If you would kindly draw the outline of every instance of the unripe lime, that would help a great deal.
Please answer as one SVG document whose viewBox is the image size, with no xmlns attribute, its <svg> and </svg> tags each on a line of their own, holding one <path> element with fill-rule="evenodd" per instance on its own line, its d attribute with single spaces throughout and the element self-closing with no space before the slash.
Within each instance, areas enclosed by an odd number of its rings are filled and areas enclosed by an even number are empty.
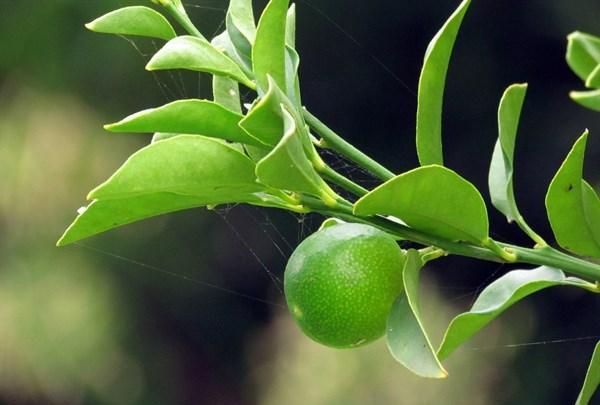
<svg viewBox="0 0 600 405">
<path fill-rule="evenodd" d="M 285 271 L 284 286 L 287 303 L 291 313 L 305 334 L 319 343 L 336 348 L 346 348 L 360 346 L 381 337 L 385 332 L 388 314 L 394 301 L 402 292 L 402 270 L 406 256 L 394 239 L 387 234 L 371 226 L 360 224 L 343 223 L 325 228 L 315 233 L 306 239 L 299 245 L 290 258 Z"/>
</svg>

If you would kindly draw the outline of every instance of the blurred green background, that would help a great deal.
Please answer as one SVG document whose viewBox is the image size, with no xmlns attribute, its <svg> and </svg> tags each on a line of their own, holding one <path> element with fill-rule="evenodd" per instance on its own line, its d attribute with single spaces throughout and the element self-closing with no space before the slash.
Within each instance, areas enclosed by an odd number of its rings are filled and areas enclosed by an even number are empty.
<svg viewBox="0 0 600 405">
<path fill-rule="evenodd" d="M 600 300 L 588 294 L 563 288 L 545 292 L 513 308 L 448 361 L 449 379 L 442 381 L 420 380 L 406 372 L 389 357 L 383 341 L 361 349 L 340 351 L 323 348 L 303 337 L 286 314 L 280 281 L 285 263 L 294 246 L 318 226 L 321 219 L 247 207 L 210 211 L 196 210 L 145 221 L 102 235 L 78 245 L 57 249 L 53 244 L 83 203 L 86 193 L 119 166 L 128 155 L 149 141 L 146 136 L 106 134 L 101 126 L 130 113 L 182 97 L 209 97 L 209 79 L 188 74 L 151 75 L 143 70 L 146 59 L 161 44 L 110 37 L 86 32 L 82 24 L 119 6 L 150 3 L 146 1 L 0 0 L 0 273 L 0 404 L 516 404 L 572 404 L 583 378 L 594 339 L 574 339 L 600 335 Z M 576 29 L 600 35 L 600 3 L 593 0 L 503 0 L 494 2 L 474 1 L 464 23 L 449 71 L 444 117 L 447 164 L 485 189 L 487 168 L 496 135 L 495 110 L 504 87 L 515 82 L 530 82 L 517 149 L 517 197 L 525 215 L 548 239 L 551 235 L 543 207 L 545 188 L 574 139 L 587 127 L 594 134 L 600 131 L 600 114 L 584 110 L 568 100 L 567 92 L 581 86 L 564 62 L 565 36 Z M 303 0 L 297 3 L 302 86 L 305 105 L 351 141 L 398 172 L 417 165 L 414 149 L 415 88 L 425 46 L 459 1 L 441 0 L 367 2 L 363 1 Z M 459 258 L 437 260 L 425 273 L 423 313 L 437 341 L 451 316 L 469 307 L 480 287 L 511 268 Z M 186 0 L 192 17 L 208 37 L 220 28 L 227 3 L 223 0 Z M 600 185 L 600 142 L 590 138 L 585 177 Z M 494 237 L 526 244 L 528 241 L 491 209 Z M 566 338 L 566 343 L 508 346 L 530 342 L 546 342 Z M 363 174 L 343 165 L 357 180 L 369 183 Z"/>
</svg>

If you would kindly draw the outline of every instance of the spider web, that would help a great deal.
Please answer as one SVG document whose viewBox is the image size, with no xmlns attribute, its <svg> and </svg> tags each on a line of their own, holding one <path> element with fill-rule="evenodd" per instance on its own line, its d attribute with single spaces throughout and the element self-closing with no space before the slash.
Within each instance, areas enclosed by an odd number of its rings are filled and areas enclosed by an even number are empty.
<svg viewBox="0 0 600 405">
<path fill-rule="evenodd" d="M 267 278 L 277 293 L 276 300 L 271 300 L 244 293 L 168 269 L 160 265 L 152 264 L 86 243 L 75 243 L 79 248 L 120 261 L 126 262 L 141 270 L 148 270 L 192 284 L 202 289 L 210 289 L 278 309 L 286 308 L 281 302 L 283 298 L 283 270 L 276 270 L 270 267 L 269 262 L 261 257 L 252 239 L 248 237 L 232 217 L 232 211 L 242 212 L 258 229 L 282 260 L 286 261 L 299 243 L 317 229 L 323 218 L 314 214 L 285 213 L 295 221 L 297 231 L 294 240 L 290 240 L 268 209 L 237 205 L 223 206 L 212 210 L 222 221 L 234 239 L 238 240 L 247 252 L 248 258 L 258 264 L 263 276 Z M 149 72 L 165 102 L 191 97 L 208 98 L 212 97 L 209 75 L 197 74 L 195 86 L 190 86 L 180 71 Z M 304 5 L 356 46 L 357 50 L 394 82 L 400 91 L 411 97 L 416 97 L 415 91 L 390 68 L 382 59 L 372 52 L 358 39 L 312 1 L 298 0 Z M 322 157 L 332 168 L 366 187 L 370 188 L 379 183 L 371 174 L 333 151 L 325 149 L 321 151 Z M 506 265 L 500 265 L 481 282 L 475 286 L 441 286 L 437 288 L 447 294 L 446 301 L 453 302 L 469 299 L 472 304 L 482 290 L 492 281 L 506 272 Z M 586 342 L 600 339 L 600 335 L 559 337 L 535 341 L 477 347 L 469 347 L 468 350 L 483 351 Z M 222 31 L 225 25 L 226 1 L 220 0 L 202 0 L 202 4 L 184 3 L 186 9 L 219 14 L 220 19 L 210 39 Z M 155 41 L 140 40 L 122 36 L 146 63 L 161 45 Z M 242 102 L 247 103 L 253 100 L 249 90 L 241 95 Z M 343 194 L 344 190 L 336 190 Z"/>
</svg>

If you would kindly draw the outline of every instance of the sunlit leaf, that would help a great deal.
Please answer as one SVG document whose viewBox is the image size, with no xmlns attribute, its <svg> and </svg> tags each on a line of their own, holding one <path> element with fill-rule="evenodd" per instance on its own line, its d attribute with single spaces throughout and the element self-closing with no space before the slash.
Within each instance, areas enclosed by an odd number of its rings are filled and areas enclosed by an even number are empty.
<svg viewBox="0 0 600 405">
<path fill-rule="evenodd" d="M 512 222 L 520 217 L 519 211 L 515 200 L 513 187 L 514 153 L 516 138 L 520 115 L 527 88 L 526 84 L 512 85 L 506 90 L 501 100 L 498 113 L 498 118 L 499 138 L 496 144 L 492 158 L 489 174 L 489 189 L 493 205 L 507 217 L 508 221 Z"/>
<path fill-rule="evenodd" d="M 479 296 L 469 311 L 459 315 L 452 320 L 448 328 L 438 351 L 438 357 L 442 360 L 446 359 L 452 352 L 513 305 L 522 299 L 543 289 L 555 286 L 574 286 L 591 290 L 595 288 L 594 284 L 572 277 L 568 277 L 560 270 L 543 266 L 530 270 L 515 270 L 506 274 L 487 286 Z"/>
<path fill-rule="evenodd" d="M 592 35 L 580 32 L 573 32 L 568 37 L 568 41 L 566 57 L 567 63 L 571 68 L 584 82 L 592 72 L 600 63 L 600 38 Z"/>
<path fill-rule="evenodd" d="M 265 145 L 238 126 L 238 122 L 244 117 L 212 101 L 204 100 L 189 99 L 176 101 L 157 108 L 144 110 L 129 116 L 116 123 L 104 126 L 108 130 L 114 132 L 125 132 L 148 133 L 160 132 L 184 134 L 195 134 L 224 139 L 229 141 L 260 146 Z"/>
<path fill-rule="evenodd" d="M 119 9 L 111 12 L 85 25 L 90 30 L 95 32 L 122 35 L 141 36 L 162 39 L 167 41 L 176 37 L 176 33 L 171 25 L 163 15 L 150 8 L 142 6 L 132 6 Z"/>
<path fill-rule="evenodd" d="M 135 153 L 105 182 L 91 192 L 88 198 L 102 200 L 127 198 L 142 195 L 168 192 L 197 197 L 202 199 L 217 198 L 221 201 L 243 201 L 254 193 L 265 190 L 256 182 L 255 171 L 255 164 L 243 154 L 219 140 L 192 135 L 183 135 L 151 144 Z"/>
<path fill-rule="evenodd" d="M 170 41 L 154 55 L 145 68 L 151 71 L 157 70 L 178 69 L 184 69 L 210 73 L 229 77 L 241 83 L 250 88 L 254 88 L 255 85 L 232 59 L 216 48 L 210 43 L 204 39 L 191 36 L 180 36 Z"/>
<path fill-rule="evenodd" d="M 585 107 L 596 111 L 600 111 L 600 89 L 596 90 L 588 91 L 574 91 L 570 92 L 570 97 L 576 102 L 581 105 Z"/>
<path fill-rule="evenodd" d="M 600 385 L 600 342 L 598 342 L 592 355 L 583 385 L 578 397 L 575 405 L 585 405 L 589 404 L 595 392 Z"/>
<path fill-rule="evenodd" d="M 403 273 L 404 293 L 399 296 L 393 305 L 387 322 L 387 343 L 390 351 L 395 359 L 411 371 L 419 376 L 433 378 L 447 378 L 447 373 L 439 361 L 424 328 L 419 312 L 419 274 L 423 264 L 418 252 L 414 250 L 408 250 Z"/>
<path fill-rule="evenodd" d="M 419 81 L 418 94 L 417 125 L 417 152 L 421 165 L 436 164 L 443 165 L 442 133 L 442 113 L 445 84 L 448 67 L 454 44 L 461 24 L 471 0 L 464 0 L 434 37 L 427 48 Z"/>
<path fill-rule="evenodd" d="M 238 114 L 242 114 L 239 86 L 237 82 L 229 78 L 215 75 L 212 81 L 214 102 Z"/>
<path fill-rule="evenodd" d="M 286 85 L 285 51 L 286 47 L 286 22 L 289 0 L 270 0 L 263 12 L 260 18 L 257 30 L 255 42 L 252 52 L 253 69 L 259 88 L 264 92 L 269 88 L 268 76 L 272 77 L 280 88 L 285 89 Z"/>
<path fill-rule="evenodd" d="M 470 183 L 451 170 L 437 165 L 431 165 L 418 168 L 400 175 L 379 186 L 355 203 L 354 211 L 356 215 L 392 215 L 400 219 L 410 226 L 430 234 L 457 241 L 467 241 L 479 244 L 487 239 L 489 226 L 485 204 L 477 189 Z"/>
<path fill-rule="evenodd" d="M 588 133 L 587 130 L 576 142 L 550 184 L 546 197 L 546 206 L 549 220 L 557 241 L 563 248 L 578 254 L 588 256 L 600 256 L 600 236 L 598 230 L 600 226 L 600 216 L 597 205 L 600 203 L 596 194 L 590 187 L 585 185 L 582 179 L 584 156 Z"/>
<path fill-rule="evenodd" d="M 256 174 L 260 182 L 269 186 L 289 191 L 306 193 L 325 198 L 330 198 L 335 194 L 318 174 L 307 157 L 302 142 L 298 124 L 292 115 L 286 108 L 282 107 L 284 127 L 284 135 L 273 150 L 257 164 Z"/>
</svg>

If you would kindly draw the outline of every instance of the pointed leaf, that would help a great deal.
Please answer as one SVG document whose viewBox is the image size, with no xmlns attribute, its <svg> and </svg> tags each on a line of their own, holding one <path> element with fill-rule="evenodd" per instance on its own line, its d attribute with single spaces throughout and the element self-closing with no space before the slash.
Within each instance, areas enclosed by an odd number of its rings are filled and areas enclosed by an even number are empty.
<svg viewBox="0 0 600 405">
<path fill-rule="evenodd" d="M 150 8 L 142 6 L 132 6 L 119 9 L 111 12 L 85 25 L 90 30 L 95 32 L 122 35 L 141 36 L 162 39 L 167 41 L 173 39 L 177 36 L 176 32 L 166 18 L 161 14 Z"/>
<path fill-rule="evenodd" d="M 254 46 L 252 50 L 252 54 L 253 70 L 259 87 L 263 92 L 267 90 L 269 85 L 267 76 L 271 76 L 280 88 L 285 89 L 286 87 L 285 57 L 286 33 L 286 22 L 289 0 L 270 0 L 263 12 L 259 21 Z"/>
<path fill-rule="evenodd" d="M 555 286 L 575 286 L 591 290 L 595 288 L 594 284 L 572 277 L 568 277 L 560 270 L 543 266 L 530 270 L 515 270 L 506 274 L 487 286 L 479 296 L 469 311 L 459 315 L 452 320 L 448 328 L 438 351 L 438 357 L 442 360 L 446 359 L 452 352 L 500 315 L 507 309 L 522 299 L 543 289 Z"/>
<path fill-rule="evenodd" d="M 492 158 L 489 174 L 489 188 L 492 202 L 494 206 L 506 216 L 509 222 L 519 219 L 520 215 L 514 196 L 513 179 L 514 151 L 518 125 L 521 111 L 527 89 L 527 84 L 511 85 L 505 92 L 501 100 L 498 115 L 499 138 L 496 144 Z"/>
<path fill-rule="evenodd" d="M 166 192 L 198 197 L 202 199 L 217 198 L 221 201 L 240 201 L 257 192 L 263 191 L 263 187 L 255 181 L 255 164 L 240 152 L 219 140 L 193 135 L 182 135 L 151 144 L 133 154 L 113 176 L 90 193 L 89 198 L 102 200 L 127 198 L 142 195 Z"/>
<path fill-rule="evenodd" d="M 308 193 L 323 198 L 329 198 L 335 194 L 317 173 L 306 155 L 297 123 L 288 110 L 282 107 L 285 133 L 276 147 L 256 165 L 256 174 L 260 182 L 269 186 L 290 191 Z"/>
<path fill-rule="evenodd" d="M 443 165 L 443 156 L 441 135 L 442 127 L 442 113 L 445 84 L 448 67 L 454 44 L 461 24 L 471 0 L 464 0 L 434 37 L 427 48 L 419 81 L 418 94 L 417 125 L 417 149 L 420 165 L 437 164 Z"/>
<path fill-rule="evenodd" d="M 565 160 L 550 184 L 546 197 L 546 206 L 549 220 L 557 241 L 563 248 L 580 255 L 600 257 L 600 239 L 596 229 L 600 224 L 595 206 L 599 204 L 594 191 L 590 189 L 586 190 L 582 178 L 585 148 L 588 134 L 587 130 L 576 142 Z"/>
<path fill-rule="evenodd" d="M 600 38 L 592 35 L 580 32 L 573 32 L 568 37 L 568 41 L 566 57 L 567 63 L 571 68 L 584 82 L 600 62 Z"/>
<path fill-rule="evenodd" d="M 141 111 L 125 118 L 119 122 L 104 126 L 108 130 L 114 132 L 132 132 L 145 133 L 162 132 L 184 134 L 194 134 L 223 139 L 230 141 L 260 146 L 265 145 L 238 126 L 239 121 L 244 117 L 227 109 L 218 104 L 211 101 L 191 99 L 189 100 L 179 100 L 160 107 Z"/>
<path fill-rule="evenodd" d="M 479 244 L 487 239 L 489 226 L 485 204 L 477 189 L 470 183 L 451 170 L 437 165 L 430 165 L 421 167 L 397 176 L 378 187 L 356 202 L 354 209 L 355 215 L 392 215 L 400 219 L 410 226 L 421 231 L 447 239 L 467 241 Z"/>
<path fill-rule="evenodd" d="M 240 97 L 239 86 L 237 82 L 229 78 L 215 75 L 212 82 L 214 102 L 238 114 L 242 113 Z"/>
<path fill-rule="evenodd" d="M 411 371 L 419 376 L 433 378 L 447 378 L 447 372 L 440 363 L 425 331 L 419 313 L 419 274 L 423 264 L 418 252 L 414 250 L 408 250 L 403 272 L 404 294 L 400 295 L 393 305 L 388 319 L 387 330 L 387 341 L 388 347 L 394 358 Z"/>
<path fill-rule="evenodd" d="M 600 89 L 596 90 L 588 91 L 574 91 L 570 92 L 570 97 L 576 102 L 581 105 L 585 107 L 596 111 L 600 111 Z"/>
<path fill-rule="evenodd" d="M 155 193 L 122 199 L 100 201 L 95 200 L 87 207 L 82 208 L 78 216 L 65 232 L 58 242 L 57 246 L 63 246 L 94 235 L 129 223 L 171 212 L 213 204 L 225 203 L 207 194 L 204 199 L 193 196 L 187 196 L 170 193 Z"/>
<path fill-rule="evenodd" d="M 255 84 L 250 80 L 236 63 L 232 59 L 216 48 L 204 39 L 190 36 L 180 36 L 170 41 L 154 55 L 145 68 L 151 71 L 157 70 L 176 69 L 184 69 L 210 73 L 229 77 L 245 85 L 250 88 L 255 88 Z"/>
<path fill-rule="evenodd" d="M 583 385 L 578 397 L 575 405 L 585 405 L 589 404 L 595 392 L 600 385 L 600 342 L 598 342 L 592 355 Z"/>
<path fill-rule="evenodd" d="M 241 195 L 236 196 L 226 193 L 212 193 L 201 196 L 190 196 L 164 192 L 142 195 L 120 199 L 100 200 L 95 200 L 86 207 L 81 208 L 77 217 L 57 243 L 57 246 L 63 246 L 124 225 L 152 217 L 187 209 L 233 203 L 248 203 L 259 206 L 270 207 L 286 208 L 286 204 L 271 196 L 262 193 Z"/>
</svg>

